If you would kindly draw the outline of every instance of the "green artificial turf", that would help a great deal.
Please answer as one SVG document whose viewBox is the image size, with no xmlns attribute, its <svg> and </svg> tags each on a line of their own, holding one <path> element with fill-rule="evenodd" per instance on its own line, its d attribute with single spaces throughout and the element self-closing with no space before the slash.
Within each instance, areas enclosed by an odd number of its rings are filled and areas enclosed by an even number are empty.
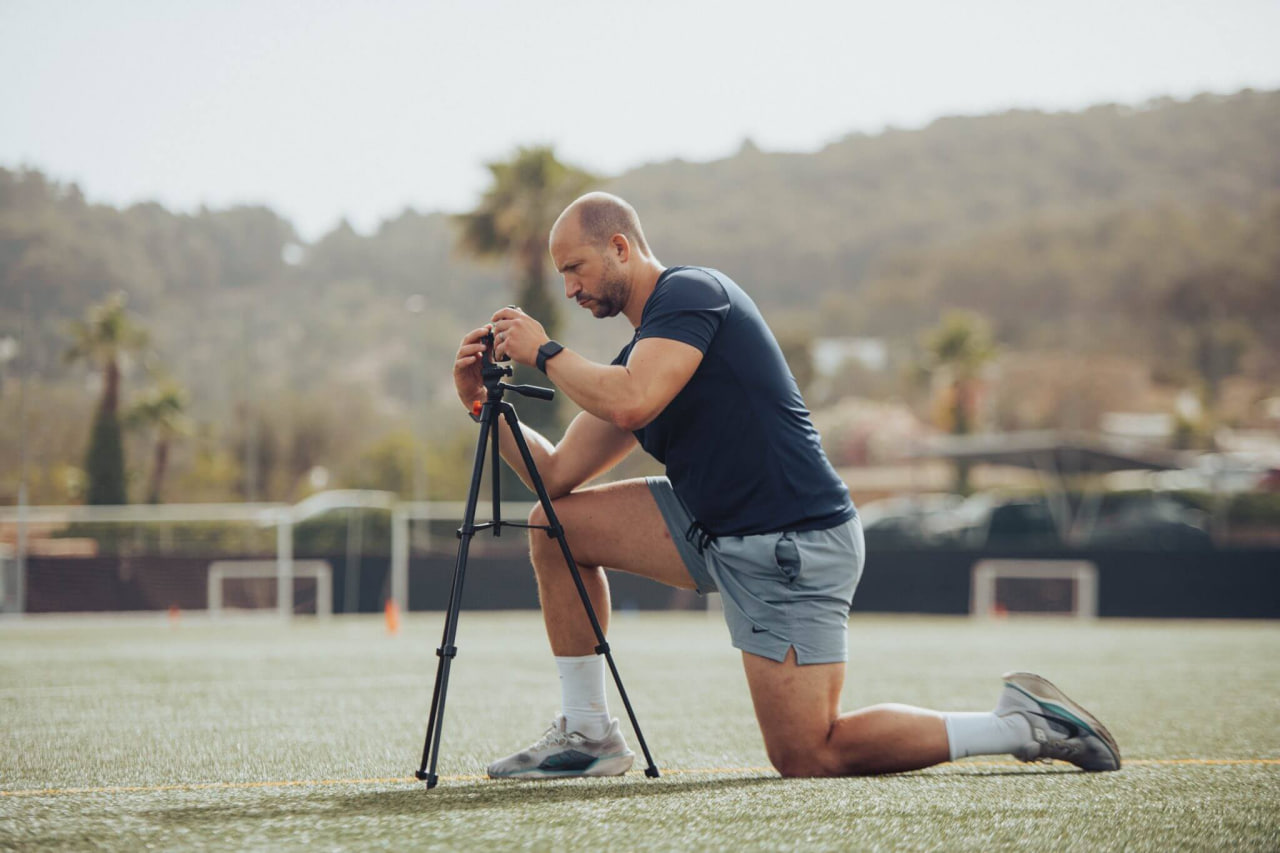
<svg viewBox="0 0 1280 853">
<path fill-rule="evenodd" d="M 1007 669 L 1040 671 L 1100 717 L 1116 737 L 1128 764 L 1120 773 L 1087 775 L 1065 765 L 1021 765 L 1006 758 L 973 759 L 912 774 L 870 779 L 781 780 L 768 768 L 740 666 L 722 623 L 701 613 L 617 614 L 609 641 L 663 778 L 646 779 L 640 763 L 625 778 L 534 783 L 494 782 L 481 778 L 486 763 L 537 738 L 559 706 L 556 675 L 536 613 L 463 613 L 446 715 L 438 788 L 429 792 L 410 778 L 420 758 L 442 616 L 415 613 L 390 637 L 379 619 L 355 617 L 281 624 L 259 621 L 30 619 L 0 626 L 0 848 L 11 849 L 638 849 L 1279 849 L 1280 841 L 1280 625 L 1254 622 L 1069 622 L 1047 619 L 982 622 L 964 618 L 852 617 L 845 708 L 894 700 L 948 710 L 991 708 Z"/>
</svg>

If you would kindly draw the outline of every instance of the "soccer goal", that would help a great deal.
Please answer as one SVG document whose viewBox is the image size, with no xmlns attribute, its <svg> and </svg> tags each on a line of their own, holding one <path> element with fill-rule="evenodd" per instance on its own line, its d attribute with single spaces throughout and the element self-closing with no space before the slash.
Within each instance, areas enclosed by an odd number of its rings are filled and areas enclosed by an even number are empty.
<svg viewBox="0 0 1280 853">
<path fill-rule="evenodd" d="M 981 617 L 1012 614 L 1063 615 L 1087 620 L 1097 617 L 1097 566 L 1092 562 L 1080 560 L 1039 560 L 989 559 L 976 562 L 972 569 L 971 600 L 970 614 Z"/>
<path fill-rule="evenodd" d="M 278 590 L 279 565 L 277 561 L 263 560 L 223 560 L 210 563 L 208 572 L 207 595 L 209 616 L 217 618 L 232 609 L 238 612 L 269 610 L 274 613 L 283 611 L 275 600 Z M 317 617 L 326 618 L 332 615 L 332 568 L 326 560 L 298 560 L 292 562 L 292 575 L 295 582 L 300 579 L 314 581 L 314 612 Z M 293 612 L 298 605 L 295 588 L 295 598 L 286 612 Z M 226 594 L 229 580 L 233 590 L 231 597 Z"/>
</svg>

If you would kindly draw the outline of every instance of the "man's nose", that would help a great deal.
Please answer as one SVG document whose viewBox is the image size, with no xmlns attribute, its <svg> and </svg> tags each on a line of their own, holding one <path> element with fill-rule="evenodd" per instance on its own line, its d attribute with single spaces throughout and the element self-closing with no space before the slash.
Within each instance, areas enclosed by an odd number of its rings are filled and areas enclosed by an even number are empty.
<svg viewBox="0 0 1280 853">
<path fill-rule="evenodd" d="M 573 277 L 566 275 L 565 278 L 565 293 L 567 298 L 575 298 L 577 294 L 581 291 L 581 284 Z"/>
</svg>

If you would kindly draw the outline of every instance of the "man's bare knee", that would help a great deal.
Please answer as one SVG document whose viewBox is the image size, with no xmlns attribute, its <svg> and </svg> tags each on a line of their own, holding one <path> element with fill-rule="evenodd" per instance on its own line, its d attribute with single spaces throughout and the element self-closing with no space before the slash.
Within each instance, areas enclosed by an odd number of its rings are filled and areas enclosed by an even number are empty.
<svg viewBox="0 0 1280 853">
<path fill-rule="evenodd" d="M 771 762 L 780 775 L 786 778 L 804 778 L 837 776 L 842 774 L 825 748 L 812 750 L 785 749 L 774 755 L 770 755 Z"/>
<path fill-rule="evenodd" d="M 529 529 L 530 556 L 536 572 L 541 574 L 548 571 L 558 574 L 567 571 L 567 564 L 558 539 L 545 529 Z M 530 525 L 545 527 L 550 523 L 542 506 L 538 503 L 530 512 L 528 521 Z M 553 510 L 558 510 L 557 501 L 552 501 Z M 578 563 L 579 570 L 584 570 L 588 567 Z"/>
<path fill-rule="evenodd" d="M 539 525 L 546 526 L 549 522 L 546 513 L 541 503 L 535 503 L 528 516 L 528 523 L 531 525 Z M 546 538 L 545 531 L 535 530 L 529 530 L 531 538 L 536 535 Z"/>
</svg>

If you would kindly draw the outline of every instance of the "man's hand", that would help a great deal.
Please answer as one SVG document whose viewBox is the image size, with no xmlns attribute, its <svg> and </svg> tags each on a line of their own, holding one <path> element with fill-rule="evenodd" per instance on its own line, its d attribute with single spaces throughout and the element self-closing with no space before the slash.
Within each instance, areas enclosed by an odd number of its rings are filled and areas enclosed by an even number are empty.
<svg viewBox="0 0 1280 853">
<path fill-rule="evenodd" d="M 470 332 L 463 338 L 456 356 L 453 373 L 456 390 L 465 407 L 470 411 L 473 402 L 485 399 L 486 393 L 482 375 L 482 355 L 486 347 L 482 341 L 483 337 L 491 332 L 491 327 L 487 325 Z"/>
<path fill-rule="evenodd" d="M 549 340 L 542 325 L 518 308 L 509 306 L 494 313 L 490 321 L 495 335 L 495 349 L 498 357 L 507 357 L 518 363 L 530 366 L 536 366 L 537 354 L 540 347 Z"/>
</svg>

